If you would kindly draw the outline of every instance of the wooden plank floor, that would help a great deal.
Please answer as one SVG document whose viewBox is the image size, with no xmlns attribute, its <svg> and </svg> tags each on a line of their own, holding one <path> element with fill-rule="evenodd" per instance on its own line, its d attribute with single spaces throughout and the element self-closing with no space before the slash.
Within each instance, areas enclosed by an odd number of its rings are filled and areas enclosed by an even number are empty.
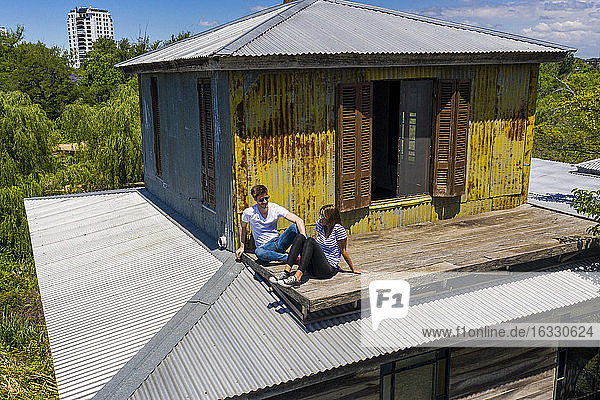
<svg viewBox="0 0 600 400">
<path fill-rule="evenodd" d="M 395 229 L 349 236 L 348 251 L 354 263 L 358 268 L 369 271 L 370 278 L 384 279 L 395 271 L 394 277 L 406 279 L 442 271 L 487 271 L 506 268 L 512 265 L 539 260 L 598 246 L 598 241 L 586 232 L 586 228 L 592 225 L 591 221 L 527 205 L 523 205 L 514 209 L 497 211 L 477 215 L 403 227 Z M 282 289 L 286 294 L 311 312 L 360 300 L 360 275 L 352 274 L 346 264 L 341 262 L 342 272 L 327 280 L 309 279 L 296 289 Z M 283 270 L 283 264 L 259 265 L 254 254 L 245 254 L 242 260 L 264 278 Z"/>
</svg>

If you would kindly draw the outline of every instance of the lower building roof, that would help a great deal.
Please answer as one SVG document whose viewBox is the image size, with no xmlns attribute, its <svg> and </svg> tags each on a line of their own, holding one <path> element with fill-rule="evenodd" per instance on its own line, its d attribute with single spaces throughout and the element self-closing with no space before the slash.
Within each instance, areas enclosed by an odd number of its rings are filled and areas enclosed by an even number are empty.
<svg viewBox="0 0 600 400">
<path fill-rule="evenodd" d="M 577 172 L 585 174 L 588 174 L 600 177 L 600 158 L 595 159 L 579 163 L 574 166 L 577 168 Z"/>
<path fill-rule="evenodd" d="M 399 350 L 430 344 L 431 340 L 419 336 L 419 329 L 435 320 L 478 328 L 512 320 L 599 298 L 600 283 L 577 271 L 581 267 L 598 268 L 596 260 L 579 261 L 533 278 L 500 283 L 456 295 L 436 298 L 411 306 L 408 317 L 400 322 L 409 327 L 385 338 L 393 347 L 361 343 L 362 320 L 360 314 L 347 315 L 308 325 L 301 324 L 266 283 L 226 252 L 221 253 L 202 244 L 199 231 L 145 190 L 141 189 L 76 196 L 30 199 L 25 202 L 59 391 L 61 398 L 136 399 L 176 398 L 211 399 L 260 394 L 292 382 L 393 354 Z M 485 309 L 485 304 L 494 304 L 494 312 Z"/>
<path fill-rule="evenodd" d="M 577 212 L 571 205 L 574 199 L 572 189 L 598 190 L 600 187 L 600 175 L 595 175 L 578 173 L 577 167 L 572 164 L 533 158 L 531 162 L 531 173 L 528 198 L 528 203 L 540 207 L 582 217 L 588 217 Z"/>
<path fill-rule="evenodd" d="M 305 326 L 298 322 L 285 305 L 269 288 L 268 284 L 255 276 L 250 269 L 244 268 L 216 301 L 177 344 L 137 387 L 124 385 L 101 398 L 130 398 L 136 400 L 168 398 L 187 399 L 219 399 L 243 395 L 369 359 L 417 346 L 426 346 L 436 339 L 423 337 L 422 329 L 437 324 L 444 327 L 464 326 L 475 329 L 515 320 L 591 300 L 598 301 L 600 294 L 600 281 L 580 270 L 598 269 L 599 265 L 594 259 L 570 263 L 547 273 L 526 274 L 522 278 L 511 276 L 492 285 L 485 285 L 457 294 L 443 295 L 410 307 L 408 317 L 390 322 L 389 328 L 361 338 L 362 322 L 360 314 L 344 316 Z"/>
<path fill-rule="evenodd" d="M 25 201 L 36 268 L 60 399 L 90 399 L 152 338 L 221 267 L 222 263 L 207 249 L 166 216 L 171 210 L 164 211 L 148 200 L 148 192 L 142 189 L 81 195 L 29 199 Z"/>
</svg>

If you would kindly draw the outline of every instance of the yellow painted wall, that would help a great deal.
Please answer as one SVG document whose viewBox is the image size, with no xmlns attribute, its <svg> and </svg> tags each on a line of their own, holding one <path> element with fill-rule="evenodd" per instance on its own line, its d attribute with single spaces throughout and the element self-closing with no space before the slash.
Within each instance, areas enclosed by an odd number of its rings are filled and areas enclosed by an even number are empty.
<svg viewBox="0 0 600 400">
<path fill-rule="evenodd" d="M 519 65 L 456 66 L 452 67 L 411 67 L 263 72 L 259 73 L 235 71 L 230 72 L 230 105 L 234 146 L 234 187 L 236 211 L 239 219 L 242 210 L 253 202 L 249 192 L 253 185 L 261 183 L 269 188 L 272 201 L 284 206 L 305 219 L 308 225 L 313 225 L 321 205 L 335 202 L 335 169 L 336 91 L 338 83 L 351 83 L 375 80 L 418 78 L 470 79 L 472 83 L 471 111 L 468 150 L 467 186 L 465 196 L 452 200 L 425 196 L 374 204 L 369 208 L 343 214 L 344 222 L 351 233 L 367 232 L 416 223 L 514 207 L 526 202 L 533 131 L 538 65 L 524 64 Z"/>
</svg>

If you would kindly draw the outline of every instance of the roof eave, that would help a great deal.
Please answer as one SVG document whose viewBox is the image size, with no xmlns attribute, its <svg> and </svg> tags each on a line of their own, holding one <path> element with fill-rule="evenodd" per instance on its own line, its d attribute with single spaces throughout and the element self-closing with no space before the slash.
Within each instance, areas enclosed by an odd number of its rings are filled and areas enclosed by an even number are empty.
<svg viewBox="0 0 600 400">
<path fill-rule="evenodd" d="M 352 53 L 348 54 L 315 54 L 252 56 L 218 56 L 129 65 L 116 65 L 125 72 L 136 73 L 180 72 L 195 71 L 239 70 L 261 70 L 341 68 L 387 67 L 408 66 L 496 64 L 534 64 L 560 61 L 574 50 L 572 49 L 543 52 L 499 52 L 477 53 L 413 53 L 391 54 L 387 53 L 369 54 Z"/>
</svg>

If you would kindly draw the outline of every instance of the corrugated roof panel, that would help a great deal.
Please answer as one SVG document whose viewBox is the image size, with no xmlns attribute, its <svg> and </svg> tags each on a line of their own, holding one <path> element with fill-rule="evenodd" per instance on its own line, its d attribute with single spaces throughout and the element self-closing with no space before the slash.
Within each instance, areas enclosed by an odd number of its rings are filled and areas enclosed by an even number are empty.
<svg viewBox="0 0 600 400">
<path fill-rule="evenodd" d="M 600 176 L 595 176 L 590 174 L 586 175 L 577 172 L 577 168 L 570 164 L 533 158 L 531 162 L 531 166 L 528 198 L 527 202 L 533 205 L 582 217 L 586 217 L 576 212 L 571 206 L 574 199 L 571 191 L 575 189 L 596 190 L 600 190 Z"/>
<path fill-rule="evenodd" d="M 262 11 L 240 19 L 227 24 L 222 25 L 184 40 L 175 43 L 167 47 L 150 52 L 144 54 L 121 63 L 116 66 L 138 65 L 139 64 L 205 57 L 210 56 L 228 44 L 291 6 L 291 4 L 287 4 Z"/>
<path fill-rule="evenodd" d="M 562 49 L 534 43 L 530 41 L 514 39 L 500 33 L 492 34 L 452 24 L 435 23 L 428 19 L 387 10 L 363 6 L 356 3 L 325 1 L 317 1 L 264 33 L 260 36 L 232 53 L 232 55 L 255 56 L 278 54 L 292 55 L 309 54 L 354 53 L 364 54 L 385 53 L 474 53 L 499 52 L 532 52 L 565 51 Z"/>
<path fill-rule="evenodd" d="M 402 319 L 386 321 L 390 329 L 380 329 L 366 339 L 374 346 L 361 346 L 361 321 L 358 315 L 340 317 L 306 326 L 301 325 L 284 307 L 263 282 L 256 280 L 250 270 L 244 269 L 216 302 L 131 396 L 133 400 L 164 398 L 215 399 L 240 395 L 402 349 L 426 344 L 434 340 L 423 338 L 422 327 L 456 327 L 479 328 L 513 320 L 597 298 L 600 294 L 600 283 L 571 270 L 583 263 L 578 261 L 551 272 L 532 274 L 523 279 L 508 279 L 492 286 L 484 286 L 411 306 L 408 316 Z M 393 343 L 395 348 L 385 348 L 385 343 Z M 490 311 L 489 304 L 494 304 L 494 310 Z"/>
<path fill-rule="evenodd" d="M 433 19 L 412 14 L 340 0 L 304 0 L 281 5 L 254 15 L 229 23 L 175 44 L 120 63 L 118 67 L 205 57 L 293 55 L 316 54 L 412 54 L 447 53 L 483 53 L 516 52 L 531 53 L 564 52 L 572 49 L 559 45 L 506 33 Z"/>
<path fill-rule="evenodd" d="M 583 173 L 595 175 L 600 175 L 600 158 L 576 164 L 577 170 L 578 172 Z"/>
<path fill-rule="evenodd" d="M 38 279 L 44 310 L 59 392 L 61 399 L 89 399 L 134 355 L 147 343 L 222 265 L 211 253 L 189 236 L 146 200 L 139 190 L 105 194 L 29 199 L 25 201 Z"/>
</svg>

